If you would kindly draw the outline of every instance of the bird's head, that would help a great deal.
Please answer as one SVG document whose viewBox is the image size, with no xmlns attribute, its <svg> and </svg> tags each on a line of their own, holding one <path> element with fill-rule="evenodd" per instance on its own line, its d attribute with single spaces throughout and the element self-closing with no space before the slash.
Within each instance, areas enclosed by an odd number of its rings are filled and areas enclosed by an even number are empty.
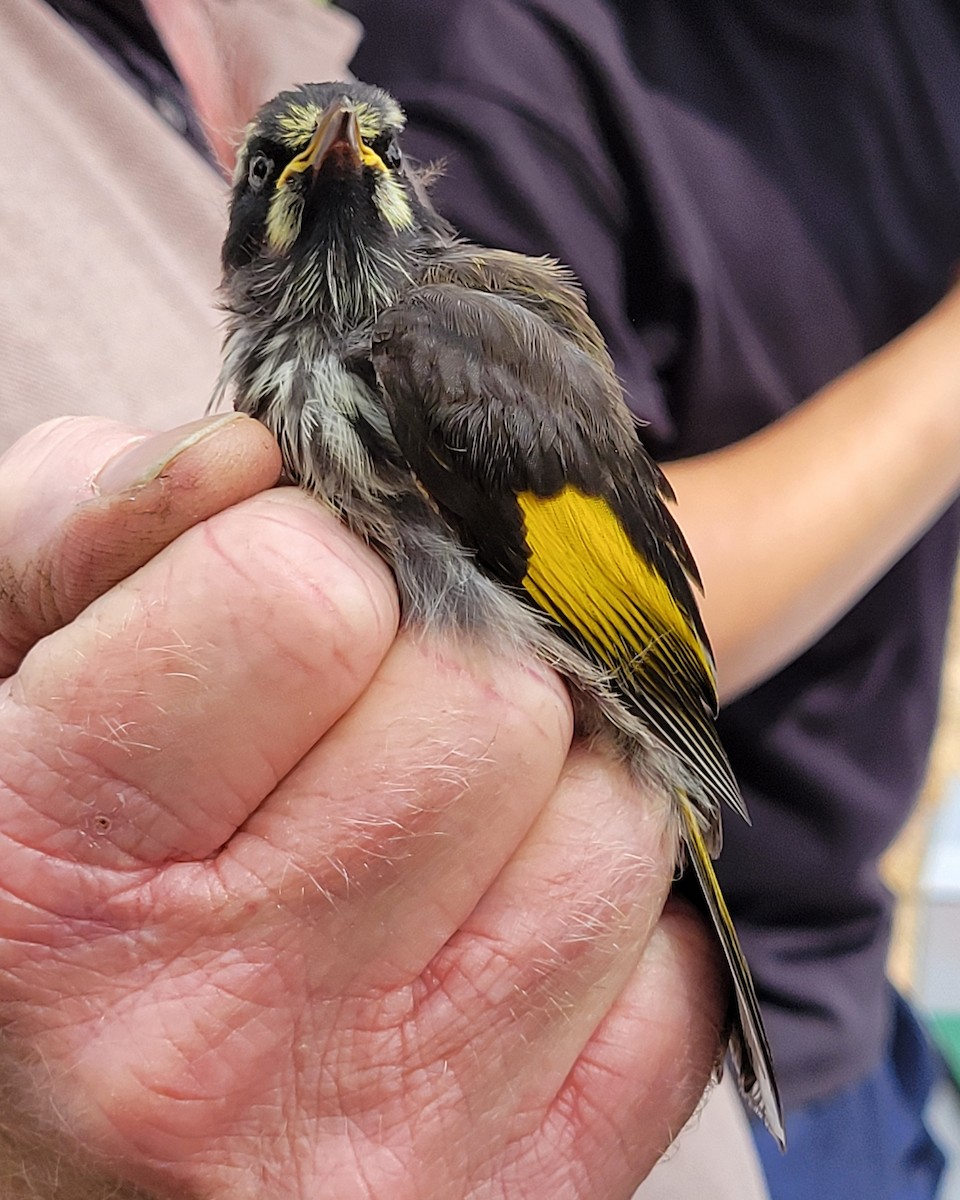
<svg viewBox="0 0 960 1200">
<path fill-rule="evenodd" d="M 227 291 L 235 274 L 255 275 L 276 292 L 278 282 L 295 287 L 293 295 L 305 301 L 322 293 L 324 279 L 336 290 L 374 287 L 394 270 L 403 271 L 404 257 L 440 230 L 442 223 L 430 206 L 416 173 L 405 165 L 398 142 L 405 120 L 399 105 L 383 90 L 366 84 L 337 82 L 307 85 L 282 93 L 262 107 L 247 128 L 234 173 L 229 226 L 222 253 Z"/>
</svg>

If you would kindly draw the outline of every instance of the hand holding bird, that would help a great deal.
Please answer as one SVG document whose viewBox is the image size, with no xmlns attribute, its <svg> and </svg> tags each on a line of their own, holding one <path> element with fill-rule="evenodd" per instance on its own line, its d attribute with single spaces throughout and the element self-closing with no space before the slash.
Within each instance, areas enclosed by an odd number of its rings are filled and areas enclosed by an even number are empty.
<svg viewBox="0 0 960 1200">
<path fill-rule="evenodd" d="M 663 797 L 636 794 L 624 775 L 584 748 L 568 756 L 572 714 L 561 684 L 549 670 L 397 632 L 397 596 L 384 564 L 307 495 L 273 487 L 280 469 L 276 445 L 253 420 L 225 417 L 159 437 L 91 417 L 43 426 L 11 450 L 0 467 L 0 565 L 18 583 L 0 607 L 0 643 L 8 652 L 0 731 L 6 849 L 0 864 L 3 892 L 4 1106 L 0 1173 L 21 1194 L 9 1155 L 23 1154 L 25 1196 L 128 1196 L 114 1177 L 141 1180 L 151 1195 L 366 1200 L 501 1195 L 554 1200 L 559 1178 L 589 1196 L 624 1195 L 651 1167 L 696 1103 L 716 1056 L 721 974 L 701 921 L 680 902 L 661 911 L 672 873 Z"/>
</svg>

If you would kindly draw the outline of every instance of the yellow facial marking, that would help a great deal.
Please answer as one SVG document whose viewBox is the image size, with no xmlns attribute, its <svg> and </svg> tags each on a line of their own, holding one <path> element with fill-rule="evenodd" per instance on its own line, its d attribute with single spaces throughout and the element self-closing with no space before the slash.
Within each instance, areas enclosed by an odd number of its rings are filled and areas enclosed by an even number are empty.
<svg viewBox="0 0 960 1200">
<path fill-rule="evenodd" d="M 393 229 L 399 232 L 412 228 L 414 221 L 412 208 L 403 187 L 381 163 L 383 174 L 376 179 L 376 204 L 380 213 Z"/>
<path fill-rule="evenodd" d="M 308 150 L 292 159 L 284 168 L 278 177 L 275 186 L 277 191 L 282 191 L 287 183 L 293 175 L 302 173 L 310 168 L 312 164 L 312 158 L 308 157 L 309 149 Z"/>
<path fill-rule="evenodd" d="M 402 130 L 405 120 L 402 110 L 391 100 L 386 106 L 384 111 L 374 109 L 366 102 L 357 102 L 354 106 L 360 129 L 361 137 L 366 140 L 373 140 L 389 126 L 398 131 Z"/>
<path fill-rule="evenodd" d="M 304 149 L 289 162 L 278 177 L 276 184 L 277 191 L 283 189 L 293 175 L 302 173 L 314 166 L 318 158 L 325 152 L 321 144 L 329 133 L 331 116 L 327 115 L 325 120 L 319 120 Z M 363 164 L 373 168 L 388 176 L 390 172 L 380 157 L 363 139 L 363 134 L 361 129 L 357 141 L 357 149 Z"/>
<path fill-rule="evenodd" d="M 388 169 L 378 154 L 367 145 L 363 138 L 361 132 L 360 151 L 362 160 L 366 166 L 372 167 L 388 175 Z"/>
<path fill-rule="evenodd" d="M 516 497 L 524 520 L 529 559 L 523 586 L 540 607 L 584 639 L 601 661 L 614 671 L 629 674 L 641 669 L 646 655 L 657 655 L 671 665 L 702 670 L 711 681 L 715 676 L 709 657 L 661 576 L 636 549 L 608 502 L 568 486 L 546 499 L 527 491 Z"/>
<path fill-rule="evenodd" d="M 278 254 L 286 253 L 291 248 L 300 232 L 304 202 L 302 196 L 287 189 L 275 193 L 271 199 L 266 222 L 266 239 L 271 250 Z"/>
<path fill-rule="evenodd" d="M 323 111 L 320 107 L 314 104 L 292 103 L 278 118 L 278 125 L 281 143 L 289 148 L 294 149 L 310 138 L 315 130 Z"/>
<path fill-rule="evenodd" d="M 312 136 L 325 110 L 318 105 L 311 103 L 294 103 L 289 105 L 277 120 L 281 143 L 289 148 L 294 149 Z M 388 127 L 401 130 L 405 122 L 402 110 L 392 100 L 383 111 L 374 108 L 366 102 L 358 102 L 353 105 L 353 110 L 356 114 L 362 140 L 373 140 Z"/>
</svg>

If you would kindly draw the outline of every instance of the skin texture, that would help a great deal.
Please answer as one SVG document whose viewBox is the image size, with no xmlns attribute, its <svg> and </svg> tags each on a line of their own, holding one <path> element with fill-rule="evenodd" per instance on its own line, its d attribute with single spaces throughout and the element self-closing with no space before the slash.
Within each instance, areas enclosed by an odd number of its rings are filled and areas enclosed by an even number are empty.
<svg viewBox="0 0 960 1200">
<path fill-rule="evenodd" d="M 397 635 L 396 593 L 384 565 L 316 505 L 290 489 L 264 491 L 280 473 L 276 448 L 258 424 L 237 417 L 143 443 L 141 433 L 96 420 L 54 422 L 25 438 L 0 466 L 1 633 L 8 677 L 0 694 L 0 981 L 7 1102 L 3 1195 L 120 1196 L 109 1179 L 133 1180 L 158 1197 L 628 1197 L 693 1109 L 714 1064 L 723 1005 L 722 974 L 701 921 L 668 895 L 675 852 L 661 797 L 639 795 L 595 753 L 570 746 L 571 712 L 559 682 L 536 665 L 495 660 L 469 646 L 423 645 Z"/>
<path fill-rule="evenodd" d="M 769 427 L 750 438 L 716 452 L 672 464 L 664 469 L 677 494 L 677 517 L 692 547 L 704 581 L 703 615 L 716 654 L 721 700 L 728 701 L 771 675 L 814 642 L 918 539 L 954 498 L 960 485 L 960 292 L 956 285 L 940 304 L 907 331 Z M 743 581 L 763 578 L 764 587 L 750 589 L 750 604 L 743 604 Z"/>
</svg>

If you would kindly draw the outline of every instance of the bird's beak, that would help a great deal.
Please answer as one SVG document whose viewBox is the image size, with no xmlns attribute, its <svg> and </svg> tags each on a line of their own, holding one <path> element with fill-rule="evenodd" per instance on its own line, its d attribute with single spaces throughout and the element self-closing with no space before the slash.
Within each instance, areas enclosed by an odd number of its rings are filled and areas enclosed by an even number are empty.
<svg viewBox="0 0 960 1200">
<path fill-rule="evenodd" d="M 380 157 L 363 142 L 356 112 L 342 98 L 332 102 L 321 114 L 316 129 L 304 151 L 289 162 L 277 179 L 276 188 L 281 190 L 293 175 L 310 170 L 316 173 L 332 152 L 344 157 L 356 168 L 366 165 L 387 170 Z"/>
</svg>

